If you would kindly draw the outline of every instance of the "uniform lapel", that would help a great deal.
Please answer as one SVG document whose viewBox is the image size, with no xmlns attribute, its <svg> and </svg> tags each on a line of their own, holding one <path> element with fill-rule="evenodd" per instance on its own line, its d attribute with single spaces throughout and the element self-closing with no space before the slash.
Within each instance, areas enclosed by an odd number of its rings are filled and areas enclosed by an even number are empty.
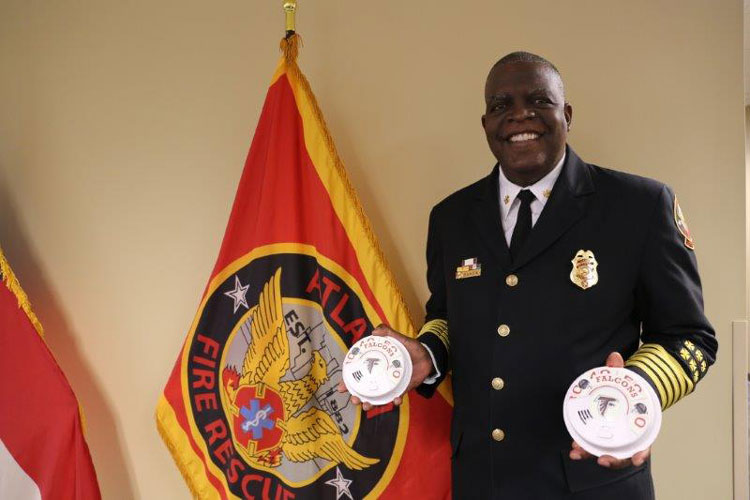
<svg viewBox="0 0 750 500">
<path fill-rule="evenodd" d="M 564 167 L 540 216 L 513 266 L 514 269 L 523 266 L 542 252 L 560 237 L 577 221 L 585 214 L 586 195 L 594 192 L 594 185 L 588 168 L 569 146 Z"/>
<path fill-rule="evenodd" d="M 491 174 L 482 181 L 482 185 L 474 204 L 472 220 L 475 222 L 479 236 L 497 259 L 501 268 L 507 267 L 510 263 L 510 255 L 502 227 L 499 202 L 499 168 L 497 164 Z"/>
</svg>

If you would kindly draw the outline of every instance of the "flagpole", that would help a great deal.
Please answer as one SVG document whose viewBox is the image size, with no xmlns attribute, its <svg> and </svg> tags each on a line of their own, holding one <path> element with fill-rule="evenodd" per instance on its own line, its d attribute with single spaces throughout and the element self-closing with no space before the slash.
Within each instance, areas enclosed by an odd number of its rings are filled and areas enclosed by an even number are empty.
<svg viewBox="0 0 750 500">
<path fill-rule="evenodd" d="M 283 4 L 283 8 L 286 14 L 286 38 L 288 39 L 295 34 L 296 29 L 295 26 L 295 16 L 297 5 L 296 0 L 285 0 Z"/>
</svg>

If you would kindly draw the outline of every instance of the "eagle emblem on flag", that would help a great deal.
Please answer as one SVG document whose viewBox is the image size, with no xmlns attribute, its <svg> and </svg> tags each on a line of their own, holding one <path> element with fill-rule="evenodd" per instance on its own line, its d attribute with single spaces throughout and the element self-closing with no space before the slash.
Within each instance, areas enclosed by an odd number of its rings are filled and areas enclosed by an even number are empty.
<svg viewBox="0 0 750 500">
<path fill-rule="evenodd" d="M 289 341 L 284 323 L 280 282 L 282 272 L 280 267 L 264 286 L 256 305 L 250 309 L 252 339 L 245 355 L 241 375 L 228 368 L 223 369 L 224 389 L 232 417 L 229 421 L 238 449 L 249 464 L 276 467 L 281 464 L 282 455 L 292 462 L 302 462 L 318 458 L 346 465 L 349 469 L 360 470 L 380 461 L 360 455 L 344 441 L 337 425 L 326 412 L 315 407 L 302 411 L 314 396 L 319 387 L 328 380 L 328 365 L 319 350 L 312 351 L 310 372 L 302 378 L 294 380 L 281 380 L 289 370 L 290 360 Z"/>
</svg>

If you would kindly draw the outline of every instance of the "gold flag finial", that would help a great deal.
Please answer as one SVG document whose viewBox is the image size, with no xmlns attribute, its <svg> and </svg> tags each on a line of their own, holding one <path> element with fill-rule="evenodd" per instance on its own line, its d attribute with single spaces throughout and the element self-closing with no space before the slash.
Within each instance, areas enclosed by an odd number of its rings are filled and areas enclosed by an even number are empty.
<svg viewBox="0 0 750 500">
<path fill-rule="evenodd" d="M 296 29 L 295 24 L 295 14 L 297 6 L 296 0 L 285 0 L 283 4 L 283 8 L 285 12 L 286 16 L 286 36 L 288 37 L 295 33 Z"/>
</svg>

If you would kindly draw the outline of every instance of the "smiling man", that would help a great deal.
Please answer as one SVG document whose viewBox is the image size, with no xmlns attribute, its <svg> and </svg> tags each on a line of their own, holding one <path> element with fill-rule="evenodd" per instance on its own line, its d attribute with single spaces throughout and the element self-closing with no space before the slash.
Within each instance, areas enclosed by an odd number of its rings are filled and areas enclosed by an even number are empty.
<svg viewBox="0 0 750 500">
<path fill-rule="evenodd" d="M 654 499 L 648 448 L 625 460 L 590 456 L 570 440 L 563 421 L 562 404 L 566 389 L 580 373 L 600 365 L 627 366 L 650 382 L 665 410 L 694 389 L 716 357 L 717 346 L 714 331 L 705 316 L 693 241 L 674 193 L 663 183 L 586 163 L 566 144 L 573 114 L 559 72 L 549 61 L 530 53 L 516 52 L 503 57 L 492 67 L 485 85 L 486 111 L 481 120 L 490 148 L 498 162 L 488 176 L 448 197 L 433 208 L 430 217 L 427 247 L 429 297 L 425 322 L 416 341 L 382 326 L 373 334 L 395 336 L 406 344 L 414 364 L 411 387 L 429 398 L 443 377 L 451 370 L 455 405 L 451 433 L 454 498 L 521 499 Z"/>
<path fill-rule="evenodd" d="M 565 101 L 563 83 L 558 71 L 550 62 L 527 53 L 513 53 L 498 61 L 491 70 L 485 85 L 486 114 L 482 116 L 482 122 L 491 151 L 498 160 L 502 159 L 501 166 L 507 180 L 519 187 L 531 186 L 550 173 L 564 159 L 567 134 L 572 118 L 572 106 Z"/>
</svg>

